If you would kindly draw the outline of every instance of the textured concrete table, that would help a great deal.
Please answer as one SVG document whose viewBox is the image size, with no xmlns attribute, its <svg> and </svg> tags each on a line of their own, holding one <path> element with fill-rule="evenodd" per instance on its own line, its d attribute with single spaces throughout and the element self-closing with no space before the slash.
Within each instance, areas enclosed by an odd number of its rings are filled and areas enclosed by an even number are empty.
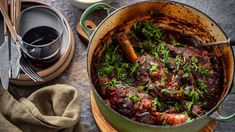
<svg viewBox="0 0 235 132">
<path fill-rule="evenodd" d="M 74 86 L 78 90 L 81 92 L 82 98 L 82 111 L 80 121 L 80 123 L 90 131 L 98 131 L 97 127 L 92 116 L 90 104 L 90 93 L 91 87 L 90 89 L 88 77 L 86 71 L 86 50 L 87 46 L 82 43 L 78 37 L 75 29 L 81 15 L 84 10 L 82 10 L 74 6 L 67 0 L 39 0 L 45 2 L 62 12 L 67 19 L 71 26 L 73 30 L 75 39 L 75 46 L 76 44 L 75 54 L 71 64 L 69 66 L 61 76 L 50 82 L 44 85 L 48 85 L 58 83 L 62 83 Z M 235 0 L 179 0 L 175 0 L 190 5 L 204 12 L 212 18 L 218 23 L 228 36 L 235 37 Z M 235 111 L 235 96 L 229 95 L 223 104 L 224 108 L 223 109 L 223 114 L 228 115 Z M 222 131 L 231 132 L 235 132 L 235 121 L 224 124 L 220 122 L 217 126 L 216 131 L 220 132 Z M 113 0 L 112 5 L 116 7 L 120 7 L 124 5 L 140 1 L 141 0 Z M 35 90 L 31 88 L 21 88 L 17 87 L 17 92 L 21 93 L 21 96 L 27 96 L 27 94 Z M 105 17 L 102 12 L 98 12 L 98 13 L 90 18 L 97 22 L 101 20 Z"/>
</svg>

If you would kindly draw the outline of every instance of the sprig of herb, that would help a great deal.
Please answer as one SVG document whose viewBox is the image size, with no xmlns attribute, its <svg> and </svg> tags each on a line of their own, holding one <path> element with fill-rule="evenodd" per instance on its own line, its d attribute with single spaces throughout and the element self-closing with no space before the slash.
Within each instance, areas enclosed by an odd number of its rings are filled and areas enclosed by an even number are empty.
<svg viewBox="0 0 235 132">
<path fill-rule="evenodd" d="M 130 34 L 130 38 L 136 41 L 139 41 L 139 39 L 134 32 L 131 32 Z"/>
<path fill-rule="evenodd" d="M 130 75 L 131 75 L 135 72 L 138 67 L 138 62 L 136 61 L 130 69 L 131 71 Z"/>
<path fill-rule="evenodd" d="M 110 83 L 111 83 L 112 88 L 113 87 L 116 87 L 117 83 L 118 83 L 116 78 L 112 78 Z"/>
<path fill-rule="evenodd" d="M 171 91 L 167 89 L 164 88 L 163 90 L 162 88 L 160 92 L 163 94 L 170 94 L 170 96 L 173 96 L 174 95 L 173 91 Z"/>
<path fill-rule="evenodd" d="M 136 94 L 131 95 L 127 96 L 127 98 L 131 99 L 132 101 L 136 103 L 140 102 L 140 97 Z"/>
<path fill-rule="evenodd" d="M 192 90 L 190 93 L 190 97 L 192 98 L 192 102 L 195 103 L 199 101 L 201 99 L 199 97 L 200 93 L 196 90 Z"/>
<path fill-rule="evenodd" d="M 154 106 L 155 108 L 155 106 L 159 108 L 161 107 L 161 104 L 158 98 L 156 96 L 152 101 L 152 106 Z"/>
<path fill-rule="evenodd" d="M 105 64 L 101 70 L 101 74 L 103 75 L 104 74 L 109 74 L 116 68 L 114 66 L 107 64 L 106 65 Z"/>
<path fill-rule="evenodd" d="M 198 81 L 199 86 L 201 90 L 204 90 L 209 86 L 205 84 L 205 81 L 199 78 Z"/>
<path fill-rule="evenodd" d="M 134 24 L 134 27 L 133 25 L 135 31 L 139 32 L 148 37 L 150 37 L 156 40 L 161 40 L 163 36 L 163 31 L 159 28 L 154 25 L 153 24 L 153 23 L 145 21 L 141 22 L 140 22 L 136 24 Z"/>
<path fill-rule="evenodd" d="M 174 106 L 178 112 L 182 110 L 183 109 L 181 103 L 180 105 L 177 101 L 175 104 L 174 102 Z"/>
<path fill-rule="evenodd" d="M 178 70 L 179 70 L 182 60 L 181 61 L 181 56 L 179 55 L 178 54 L 172 64 L 177 67 L 175 68 Z"/>
<path fill-rule="evenodd" d="M 189 77 L 189 72 L 188 74 L 187 72 L 183 74 L 182 77 L 185 78 Z"/>
<path fill-rule="evenodd" d="M 127 63 L 122 63 L 120 67 L 118 63 L 115 63 L 115 68 L 117 72 L 119 78 L 125 78 L 127 76 L 126 69 L 129 68 L 129 64 Z"/>
<path fill-rule="evenodd" d="M 197 63 L 198 62 L 198 58 L 195 56 L 194 56 L 191 58 L 192 62 Z"/>
<path fill-rule="evenodd" d="M 166 77 L 164 76 L 161 77 L 161 82 L 164 87 L 166 84 Z"/>
<path fill-rule="evenodd" d="M 188 108 L 189 112 L 191 112 L 193 104 L 193 102 L 186 102 L 187 110 Z"/>
<path fill-rule="evenodd" d="M 174 39 L 171 41 L 171 45 L 172 44 L 175 46 L 183 46 L 183 44 L 179 42 Z"/>
<path fill-rule="evenodd" d="M 190 66 L 188 62 L 187 62 L 183 65 L 183 69 L 184 73 L 189 73 L 191 70 Z"/>
<path fill-rule="evenodd" d="M 206 76 L 210 76 L 210 71 L 201 66 L 200 65 L 197 69 L 197 71 L 201 73 Z"/>
<path fill-rule="evenodd" d="M 184 92 L 184 88 L 182 87 L 181 86 L 178 92 L 178 94 L 179 96 L 183 96 Z"/>
<path fill-rule="evenodd" d="M 146 87 L 142 85 L 137 87 L 139 90 L 144 90 L 145 88 Z"/>
<path fill-rule="evenodd" d="M 154 71 L 158 70 L 158 65 L 156 63 L 150 62 L 151 66 L 149 70 L 150 74 Z"/>
<path fill-rule="evenodd" d="M 157 47 L 156 43 L 153 41 L 149 40 L 145 40 L 140 44 L 142 44 L 141 47 L 142 45 L 144 49 L 153 49 Z"/>
<path fill-rule="evenodd" d="M 157 48 L 157 52 L 159 52 L 161 54 L 162 62 L 165 63 L 167 62 L 170 55 L 170 52 L 168 48 L 167 47 L 165 42 L 160 42 Z"/>
</svg>

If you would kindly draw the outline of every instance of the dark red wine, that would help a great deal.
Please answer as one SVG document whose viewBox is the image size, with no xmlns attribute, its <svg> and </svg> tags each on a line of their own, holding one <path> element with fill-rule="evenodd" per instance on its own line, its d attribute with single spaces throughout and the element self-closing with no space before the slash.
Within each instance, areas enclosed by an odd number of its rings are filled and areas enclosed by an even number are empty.
<svg viewBox="0 0 235 132">
<path fill-rule="evenodd" d="M 40 26 L 31 29 L 27 32 L 25 34 L 22 39 L 24 39 L 22 40 L 28 44 L 26 44 L 24 45 L 28 52 L 27 57 L 35 66 L 40 67 L 48 67 L 56 61 L 59 55 L 60 45 L 61 42 L 57 41 L 56 41 L 59 35 L 59 32 L 56 30 L 50 27 L 46 26 Z"/>
<path fill-rule="evenodd" d="M 42 45 L 47 44 L 51 42 L 56 39 L 59 35 L 59 32 L 53 28 L 46 26 L 38 26 L 40 27 L 36 27 L 31 29 L 27 32 L 25 34 L 23 37 L 23 41 L 28 43 L 29 44 L 38 45 Z M 35 40 L 39 40 L 40 38 L 40 41 L 37 41 Z"/>
</svg>

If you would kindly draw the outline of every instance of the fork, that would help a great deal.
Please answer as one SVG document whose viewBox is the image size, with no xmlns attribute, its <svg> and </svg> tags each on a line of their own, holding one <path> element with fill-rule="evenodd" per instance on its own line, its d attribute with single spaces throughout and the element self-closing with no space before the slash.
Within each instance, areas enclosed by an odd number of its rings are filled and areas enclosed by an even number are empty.
<svg viewBox="0 0 235 132">
<path fill-rule="evenodd" d="M 213 46 L 220 45 L 224 45 L 226 44 L 231 46 L 235 46 L 235 38 L 229 38 L 223 41 L 211 42 L 207 43 L 203 43 L 191 35 L 187 34 L 182 34 L 182 36 L 183 38 L 188 40 L 192 42 L 192 44 L 193 44 L 198 47 L 203 46 Z"/>
<path fill-rule="evenodd" d="M 36 82 L 40 82 L 44 81 L 32 68 L 32 64 L 26 59 L 24 55 L 22 55 L 20 61 L 20 69 L 29 77 L 34 81 Z"/>
</svg>

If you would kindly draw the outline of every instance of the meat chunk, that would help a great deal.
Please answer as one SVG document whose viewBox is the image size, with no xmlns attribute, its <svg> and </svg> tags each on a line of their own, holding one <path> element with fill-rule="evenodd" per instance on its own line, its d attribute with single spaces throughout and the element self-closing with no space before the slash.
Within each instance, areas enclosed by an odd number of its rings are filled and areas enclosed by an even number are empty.
<svg viewBox="0 0 235 132">
<path fill-rule="evenodd" d="M 199 116 L 204 114 L 204 110 L 203 112 L 202 108 L 197 105 L 193 105 L 192 112 L 193 115 L 198 116 Z"/>
<path fill-rule="evenodd" d="M 161 124 L 165 122 L 166 123 L 170 125 L 175 125 L 185 123 L 187 120 L 187 115 L 183 114 L 171 114 L 165 113 L 155 112 L 154 115 L 157 121 L 159 121 L 159 124 Z"/>
</svg>

